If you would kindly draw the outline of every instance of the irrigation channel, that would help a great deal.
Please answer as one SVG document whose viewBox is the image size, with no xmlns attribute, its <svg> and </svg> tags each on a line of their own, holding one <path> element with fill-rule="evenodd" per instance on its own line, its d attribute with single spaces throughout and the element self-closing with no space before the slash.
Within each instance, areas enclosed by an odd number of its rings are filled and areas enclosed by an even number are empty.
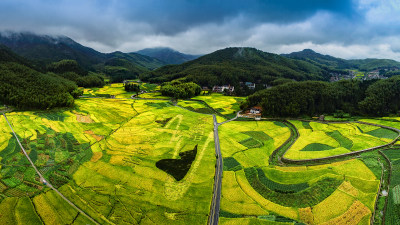
<svg viewBox="0 0 400 225">
<path fill-rule="evenodd" d="M 81 214 L 87 218 L 95 224 L 99 224 L 91 217 L 73 203 L 60 192 L 48 181 L 45 180 L 43 176 L 34 164 L 33 162 L 25 150 L 20 141 L 12 126 L 8 120 L 8 119 L 4 113 L 2 113 L 11 130 L 19 145 L 23 153 L 26 157 L 36 172 L 39 177 L 40 177 L 40 181 L 48 187 L 52 189 L 54 191 L 69 204 L 74 208 Z"/>
<path fill-rule="evenodd" d="M 393 145 L 400 137 L 400 130 L 392 127 L 356 121 L 349 121 L 333 122 L 325 121 L 320 123 L 347 123 L 352 122 L 371 125 L 392 130 L 399 134 L 395 140 L 391 143 L 362 150 L 334 156 L 320 158 L 300 160 L 292 160 L 284 157 L 286 153 L 296 141 L 299 136 L 298 129 L 286 119 L 262 118 L 262 121 L 280 120 L 288 126 L 291 131 L 291 134 L 290 138 L 273 152 L 270 157 L 270 162 L 278 163 L 283 166 L 318 164 L 322 164 L 329 163 L 329 160 L 345 160 L 349 157 L 358 155 L 365 152 L 384 149 Z M 238 111 L 235 117 L 229 120 L 205 102 L 200 100 L 193 100 L 189 99 L 189 101 L 195 101 L 203 103 L 203 104 L 214 112 L 213 114 L 207 114 L 213 116 L 215 150 L 216 160 L 213 193 L 209 216 L 207 225 L 218 225 L 219 219 L 223 167 L 223 160 L 220 147 L 218 131 L 219 126 L 237 119 L 239 115 L 240 111 Z M 171 101 L 174 106 L 190 111 L 202 114 L 206 114 L 190 110 L 184 107 L 177 105 L 177 102 L 171 99 L 153 98 L 140 98 L 136 97 L 126 98 L 113 98 L 97 97 L 81 96 L 81 98 L 96 98 L 115 99 L 154 100 Z M 73 203 L 64 196 L 46 180 L 46 185 L 57 193 L 61 197 L 79 212 L 95 224 L 99 224 L 96 221 L 80 209 Z M 44 182 L 44 177 L 38 170 L 29 157 L 19 140 L 3 111 L 2 113 L 11 129 L 23 152 L 38 175 Z M 217 121 L 216 115 L 224 117 L 226 121 L 219 123 Z M 370 223 L 373 224 L 375 212 L 378 204 L 375 204 L 375 209 L 372 215 Z M 381 193 L 377 192 L 377 199 Z M 384 204 L 386 209 L 387 200 Z M 320 121 L 311 121 L 315 123 Z M 381 186 L 383 177 L 382 175 L 381 182 Z M 386 217 L 383 214 L 383 219 Z"/>
</svg>

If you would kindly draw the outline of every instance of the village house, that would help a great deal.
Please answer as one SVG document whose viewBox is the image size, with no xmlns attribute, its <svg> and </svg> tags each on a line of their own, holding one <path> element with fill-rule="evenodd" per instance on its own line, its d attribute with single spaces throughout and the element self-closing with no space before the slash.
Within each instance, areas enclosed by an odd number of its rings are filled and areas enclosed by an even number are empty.
<svg viewBox="0 0 400 225">
<path fill-rule="evenodd" d="M 234 86 L 228 85 L 224 85 L 222 86 L 214 86 L 212 90 L 214 92 L 222 93 L 226 90 L 230 93 L 232 93 L 234 90 Z"/>
<path fill-rule="evenodd" d="M 249 82 L 245 82 L 245 84 L 249 89 L 254 90 L 255 88 L 255 83 Z"/>
<path fill-rule="evenodd" d="M 257 106 L 250 108 L 250 111 L 248 111 L 252 114 L 260 114 L 262 112 L 262 108 L 260 106 Z"/>
</svg>

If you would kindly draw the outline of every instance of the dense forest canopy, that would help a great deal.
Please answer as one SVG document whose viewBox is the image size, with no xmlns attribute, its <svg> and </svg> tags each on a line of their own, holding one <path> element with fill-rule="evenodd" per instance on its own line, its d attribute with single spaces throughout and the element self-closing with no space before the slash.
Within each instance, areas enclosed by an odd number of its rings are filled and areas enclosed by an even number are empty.
<svg viewBox="0 0 400 225">
<path fill-rule="evenodd" d="M 398 113 L 400 106 L 400 99 L 397 97 L 400 96 L 400 76 L 395 76 L 391 78 L 382 80 L 361 81 L 357 80 L 344 80 L 332 83 L 317 81 L 291 82 L 260 91 L 248 97 L 247 101 L 243 103 L 241 107 L 245 108 L 257 105 L 262 105 L 264 116 L 283 117 L 294 117 L 306 115 L 311 116 L 340 111 L 352 114 L 374 116 L 380 116 Z"/>
<path fill-rule="evenodd" d="M 37 71 L 28 66 L 28 63 L 23 62 L 23 58 L 16 55 L 6 48 L 1 48 L 0 55 L 0 102 L 5 104 L 14 106 L 20 109 L 46 109 L 56 107 L 72 106 L 75 98 L 81 94 L 74 82 L 65 79 L 55 74 L 44 74 Z"/>
<path fill-rule="evenodd" d="M 195 83 L 191 82 L 182 82 L 178 80 L 175 80 L 175 81 L 163 83 L 161 87 L 161 91 L 162 95 L 172 97 L 178 99 L 185 99 L 193 97 L 199 95 L 201 92 L 201 87 Z"/>
</svg>

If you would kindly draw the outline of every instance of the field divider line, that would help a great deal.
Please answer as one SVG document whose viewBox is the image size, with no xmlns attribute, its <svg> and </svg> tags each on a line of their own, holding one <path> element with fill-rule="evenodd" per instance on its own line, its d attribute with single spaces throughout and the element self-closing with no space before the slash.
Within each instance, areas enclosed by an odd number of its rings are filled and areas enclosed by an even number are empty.
<svg viewBox="0 0 400 225">
<path fill-rule="evenodd" d="M 11 130 L 19 145 L 24 154 L 40 178 L 40 180 L 44 182 L 43 183 L 54 191 L 62 198 L 80 213 L 86 217 L 95 224 L 99 224 L 91 217 L 73 203 L 60 192 L 55 188 L 52 184 L 45 180 L 43 176 L 34 164 L 33 162 L 22 145 L 17 135 L 12 126 L 8 120 L 8 119 L 4 113 L 2 113 Z"/>
</svg>

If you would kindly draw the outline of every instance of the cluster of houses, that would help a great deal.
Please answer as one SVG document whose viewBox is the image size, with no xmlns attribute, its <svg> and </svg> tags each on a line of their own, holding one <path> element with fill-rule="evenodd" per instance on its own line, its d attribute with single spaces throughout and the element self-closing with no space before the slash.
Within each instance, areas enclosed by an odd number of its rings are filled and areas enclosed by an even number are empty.
<svg viewBox="0 0 400 225">
<path fill-rule="evenodd" d="M 349 71 L 349 73 L 348 74 L 334 73 L 330 73 L 331 77 L 330 78 L 330 82 L 336 82 L 342 80 L 346 80 L 355 79 L 359 78 L 363 80 L 382 79 L 387 79 L 387 77 L 380 74 L 380 70 L 378 69 L 371 71 L 364 74 L 364 76 L 360 76 L 360 77 L 357 76 L 355 71 Z"/>
<path fill-rule="evenodd" d="M 234 91 L 235 87 L 230 85 L 226 85 L 218 86 L 217 85 L 213 87 L 212 90 L 214 92 L 222 93 L 226 91 L 230 93 L 232 93 Z"/>
<path fill-rule="evenodd" d="M 373 70 L 375 71 L 371 71 L 365 74 L 363 79 L 365 80 L 380 79 L 386 79 L 389 78 L 382 75 L 380 75 L 380 71 L 378 70 Z"/>
<path fill-rule="evenodd" d="M 349 71 L 349 73 L 348 74 L 334 73 L 330 73 L 331 77 L 330 78 L 330 82 L 336 82 L 340 80 L 346 80 L 355 79 L 356 77 L 355 71 Z"/>
<path fill-rule="evenodd" d="M 218 85 L 213 86 L 212 91 L 213 92 L 222 93 L 226 92 L 230 93 L 230 94 L 234 92 L 235 88 L 235 87 L 229 84 L 227 85 L 218 86 Z M 240 82 L 240 86 L 242 87 L 247 86 L 250 90 L 254 90 L 256 85 L 255 83 L 249 82 Z M 205 90 L 208 90 L 208 87 L 204 87 L 201 89 Z"/>
</svg>

